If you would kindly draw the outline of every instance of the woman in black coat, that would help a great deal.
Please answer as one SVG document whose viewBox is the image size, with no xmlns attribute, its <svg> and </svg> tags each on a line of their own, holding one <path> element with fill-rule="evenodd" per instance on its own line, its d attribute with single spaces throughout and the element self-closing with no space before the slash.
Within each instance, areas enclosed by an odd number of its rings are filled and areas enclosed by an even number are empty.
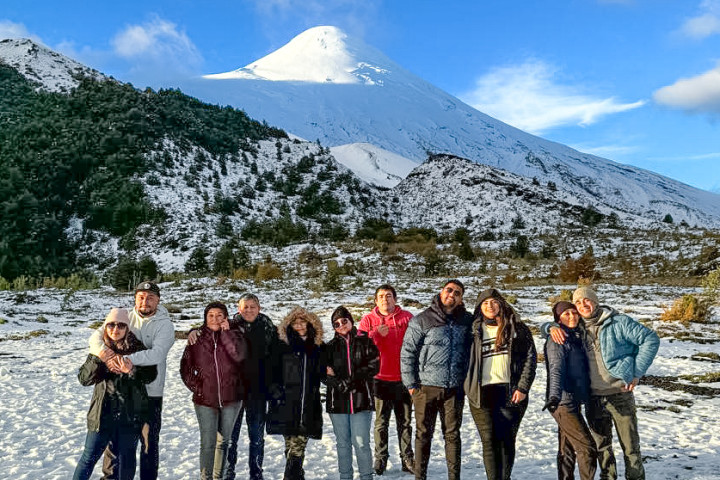
<svg viewBox="0 0 720 480">
<path fill-rule="evenodd" d="M 87 419 L 88 431 L 86 437 L 85 448 L 74 473 L 73 480 L 88 480 L 92 474 L 94 467 L 108 444 L 112 442 L 118 457 L 118 478 L 122 480 L 130 480 L 134 478 L 136 465 L 136 447 L 141 434 L 146 438 L 148 429 L 148 400 L 145 385 L 153 381 L 157 375 L 157 366 L 129 366 L 123 361 L 117 360 L 112 372 L 99 357 L 90 354 L 79 370 L 78 377 L 81 384 L 85 386 L 95 385 Z M 128 355 L 146 348 L 129 329 L 129 319 L 127 309 L 113 308 L 105 319 L 103 340 L 106 346 L 118 355 Z"/>
<path fill-rule="evenodd" d="M 373 341 L 365 334 L 359 335 L 349 311 L 344 306 L 340 306 L 331 314 L 331 322 L 336 335 L 327 345 L 327 387 L 326 410 L 330 417 L 336 438 L 339 471 L 341 480 L 353 478 L 352 449 L 354 448 L 361 480 L 371 480 L 373 476 L 372 453 L 370 442 L 370 429 L 374 403 L 372 391 L 373 378 L 379 370 L 379 352 Z"/>
<path fill-rule="evenodd" d="M 303 465 L 308 438 L 320 439 L 322 435 L 322 411 L 320 395 L 320 385 L 326 374 L 322 325 L 317 316 L 301 307 L 295 307 L 282 321 L 278 329 L 278 340 L 271 350 L 272 378 L 269 388 L 270 398 L 267 420 L 267 433 L 272 434 L 283 434 L 285 441 L 286 466 L 284 476 L 284 480 L 300 480 L 304 478 Z"/>
<path fill-rule="evenodd" d="M 546 408 L 558 424 L 558 451 L 557 455 L 558 475 L 559 480 L 574 479 L 575 460 L 577 459 L 581 480 L 593 479 L 597 469 L 597 451 L 595 442 L 581 411 L 581 404 L 587 404 L 590 394 L 590 382 L 587 356 L 584 345 L 585 330 L 584 325 L 576 308 L 571 302 L 560 301 L 552 307 L 554 318 L 566 335 L 565 343 L 560 345 L 548 338 L 544 347 L 547 372 Z"/>
</svg>

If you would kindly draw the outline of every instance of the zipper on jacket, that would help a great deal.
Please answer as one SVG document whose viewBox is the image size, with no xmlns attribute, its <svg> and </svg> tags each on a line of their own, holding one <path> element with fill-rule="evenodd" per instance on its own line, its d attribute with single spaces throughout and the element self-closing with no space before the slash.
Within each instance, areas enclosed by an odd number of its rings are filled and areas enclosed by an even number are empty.
<svg viewBox="0 0 720 480">
<path fill-rule="evenodd" d="M 213 356 L 215 365 L 217 383 L 218 397 L 219 407 L 221 408 L 223 407 L 222 403 L 221 390 L 221 383 L 219 367 L 217 359 L 217 338 L 214 332 L 213 334 L 214 348 Z"/>
<path fill-rule="evenodd" d="M 350 341 L 349 336 L 346 340 L 345 338 L 346 344 L 347 363 L 348 367 L 348 381 L 349 379 L 351 382 L 352 372 L 351 356 Z M 351 414 L 355 413 L 354 408 L 352 390 L 349 391 L 350 405 L 350 412 Z"/>
<path fill-rule="evenodd" d="M 305 399 L 306 387 L 306 377 L 307 357 L 307 353 L 303 353 L 302 377 L 302 383 L 301 400 L 300 423 L 302 426 L 304 414 Z"/>
</svg>

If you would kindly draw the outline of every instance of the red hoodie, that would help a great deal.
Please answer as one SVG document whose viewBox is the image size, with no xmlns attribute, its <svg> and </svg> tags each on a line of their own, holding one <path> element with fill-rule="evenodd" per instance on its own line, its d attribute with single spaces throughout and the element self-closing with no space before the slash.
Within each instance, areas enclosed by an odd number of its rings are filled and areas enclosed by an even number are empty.
<svg viewBox="0 0 720 480">
<path fill-rule="evenodd" d="M 380 354 L 380 372 L 374 377 L 379 380 L 391 382 L 401 382 L 400 353 L 404 336 L 410 320 L 413 316 L 410 312 L 403 310 L 397 305 L 394 312 L 386 316 L 382 316 L 376 306 L 370 313 L 363 316 L 357 327 L 359 331 L 367 332 L 370 338 L 375 342 Z M 390 329 L 385 337 L 377 333 L 377 327 L 384 324 Z"/>
</svg>

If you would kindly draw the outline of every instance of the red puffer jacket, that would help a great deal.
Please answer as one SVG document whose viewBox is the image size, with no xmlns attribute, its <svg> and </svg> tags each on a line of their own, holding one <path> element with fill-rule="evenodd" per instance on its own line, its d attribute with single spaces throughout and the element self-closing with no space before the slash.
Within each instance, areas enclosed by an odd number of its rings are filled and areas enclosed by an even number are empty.
<svg viewBox="0 0 720 480">
<path fill-rule="evenodd" d="M 182 358 L 180 370 L 181 377 L 186 386 L 193 392 L 193 402 L 200 405 L 216 408 L 221 408 L 226 405 L 237 402 L 244 398 L 243 363 L 247 356 L 247 344 L 239 329 L 223 330 L 215 332 L 204 326 L 200 330 L 200 335 L 194 345 L 187 345 Z"/>
</svg>

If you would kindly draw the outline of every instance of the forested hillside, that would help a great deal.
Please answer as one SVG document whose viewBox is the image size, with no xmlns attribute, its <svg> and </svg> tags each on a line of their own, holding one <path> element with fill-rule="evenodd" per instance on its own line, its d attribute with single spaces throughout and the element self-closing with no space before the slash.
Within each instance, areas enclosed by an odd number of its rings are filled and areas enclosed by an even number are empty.
<svg viewBox="0 0 720 480">
<path fill-rule="evenodd" d="M 214 154 L 236 152 L 248 141 L 287 136 L 283 131 L 252 120 L 239 110 L 208 105 L 174 90 L 140 91 L 130 85 L 112 81 L 81 79 L 78 87 L 69 94 L 50 93 L 37 88 L 11 68 L 0 65 L 0 232 L 0 277 L 11 280 L 21 275 L 36 277 L 67 274 L 78 269 L 74 253 L 76 247 L 66 235 L 66 228 L 75 220 L 82 221 L 84 228 L 107 232 L 114 236 L 131 238 L 140 226 L 163 221 L 164 211 L 149 202 L 137 177 L 156 168 L 147 155 L 168 138 L 178 145 L 196 145 Z"/>
</svg>

